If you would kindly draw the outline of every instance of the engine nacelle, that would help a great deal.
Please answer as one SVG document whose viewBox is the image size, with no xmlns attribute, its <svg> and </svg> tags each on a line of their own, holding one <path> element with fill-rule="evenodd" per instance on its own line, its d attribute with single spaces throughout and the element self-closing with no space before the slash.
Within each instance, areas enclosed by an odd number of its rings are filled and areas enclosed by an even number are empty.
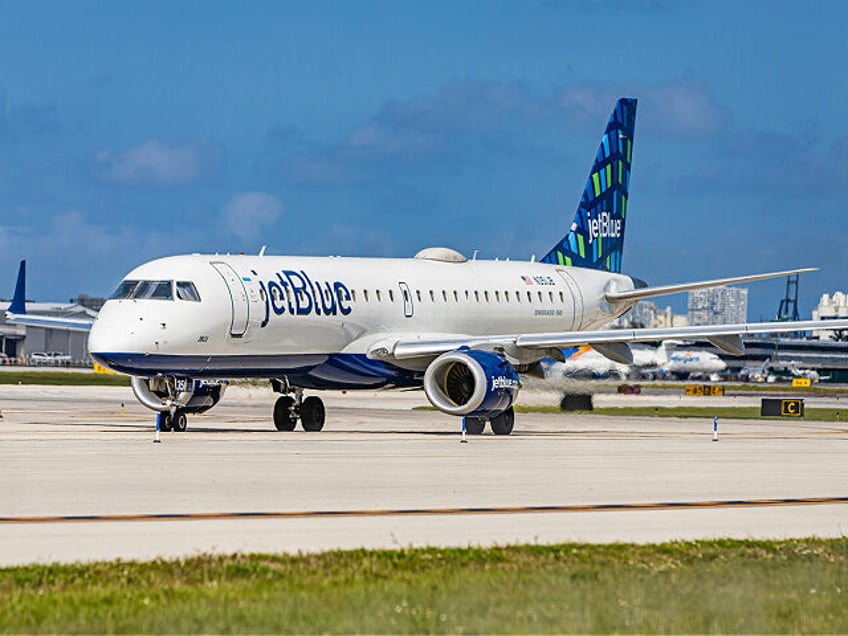
<svg viewBox="0 0 848 636">
<path fill-rule="evenodd" d="M 468 415 L 485 417 L 498 415 L 510 407 L 516 399 L 520 386 L 518 374 L 512 365 L 502 357 L 492 352 L 466 349 L 462 349 L 442 354 L 428 366 L 424 378 L 424 391 L 431 404 L 442 412 L 460 416 Z"/>
<path fill-rule="evenodd" d="M 178 407 L 187 413 L 201 413 L 207 411 L 219 402 L 223 395 L 227 382 L 213 381 L 193 380 L 189 378 L 175 378 L 171 377 L 155 378 L 145 378 L 133 376 L 131 381 L 134 394 L 141 404 L 155 411 L 164 412 Z"/>
</svg>

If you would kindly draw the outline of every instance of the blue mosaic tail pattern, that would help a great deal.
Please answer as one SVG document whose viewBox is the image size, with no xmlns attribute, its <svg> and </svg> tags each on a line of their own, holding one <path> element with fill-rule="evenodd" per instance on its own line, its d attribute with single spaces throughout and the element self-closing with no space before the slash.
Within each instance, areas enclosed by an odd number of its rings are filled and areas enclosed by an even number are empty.
<svg viewBox="0 0 848 636">
<path fill-rule="evenodd" d="M 575 266 L 620 273 L 628 202 L 637 100 L 633 98 L 622 98 L 617 101 L 598 149 L 594 163 L 572 224 L 568 233 L 541 261 L 566 266 Z"/>
</svg>

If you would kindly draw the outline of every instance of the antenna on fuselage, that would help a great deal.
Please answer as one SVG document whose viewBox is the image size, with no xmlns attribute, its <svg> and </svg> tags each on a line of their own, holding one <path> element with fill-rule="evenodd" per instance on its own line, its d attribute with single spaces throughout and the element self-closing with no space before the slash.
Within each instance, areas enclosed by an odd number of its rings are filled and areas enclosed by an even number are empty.
<svg viewBox="0 0 848 636">
<path fill-rule="evenodd" d="M 532 253 L 530 261 L 531 263 L 535 262 L 536 258 L 536 255 Z"/>
<path fill-rule="evenodd" d="M 472 261 L 476 261 L 477 260 L 477 256 L 479 252 L 479 249 L 475 249 L 473 252 Z"/>
<path fill-rule="evenodd" d="M 258 257 L 264 257 L 267 246 L 268 245 L 263 245 L 260 250 L 258 255 L 260 256 Z"/>
</svg>

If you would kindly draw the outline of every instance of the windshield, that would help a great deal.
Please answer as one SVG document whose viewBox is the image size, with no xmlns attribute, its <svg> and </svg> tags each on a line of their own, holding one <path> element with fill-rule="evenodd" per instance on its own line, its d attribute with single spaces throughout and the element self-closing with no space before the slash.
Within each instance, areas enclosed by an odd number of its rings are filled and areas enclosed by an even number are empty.
<svg viewBox="0 0 848 636">
<path fill-rule="evenodd" d="M 173 300 L 173 281 L 143 281 L 124 280 L 119 286 L 111 298 L 114 299 L 150 299 Z"/>
</svg>

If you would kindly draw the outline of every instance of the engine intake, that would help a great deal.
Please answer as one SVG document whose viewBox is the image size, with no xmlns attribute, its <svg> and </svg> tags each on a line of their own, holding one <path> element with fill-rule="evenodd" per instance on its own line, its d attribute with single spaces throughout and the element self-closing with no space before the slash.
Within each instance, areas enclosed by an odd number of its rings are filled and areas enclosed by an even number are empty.
<svg viewBox="0 0 848 636">
<path fill-rule="evenodd" d="M 429 365 L 424 375 L 424 391 L 431 404 L 441 411 L 452 415 L 495 416 L 512 406 L 521 387 L 517 372 L 507 360 L 493 352 L 465 349 L 444 353 Z"/>
</svg>

